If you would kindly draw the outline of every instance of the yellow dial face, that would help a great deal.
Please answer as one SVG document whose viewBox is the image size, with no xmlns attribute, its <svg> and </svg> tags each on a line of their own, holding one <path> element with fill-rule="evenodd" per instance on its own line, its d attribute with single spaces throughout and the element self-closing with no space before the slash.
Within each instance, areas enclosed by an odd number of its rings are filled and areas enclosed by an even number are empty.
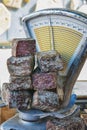
<svg viewBox="0 0 87 130">
<path fill-rule="evenodd" d="M 65 62 L 68 63 L 77 47 L 79 42 L 81 41 L 83 35 L 79 32 L 69 28 L 61 26 L 53 26 L 53 30 L 54 44 L 54 49 L 58 51 L 62 56 Z M 51 36 L 50 38 L 51 34 L 50 36 L 49 26 L 45 26 L 47 27 L 43 27 L 37 28 L 33 31 L 35 31 L 36 38 L 37 36 L 38 43 L 40 47 L 40 50 L 43 51 L 51 50 Z"/>
</svg>

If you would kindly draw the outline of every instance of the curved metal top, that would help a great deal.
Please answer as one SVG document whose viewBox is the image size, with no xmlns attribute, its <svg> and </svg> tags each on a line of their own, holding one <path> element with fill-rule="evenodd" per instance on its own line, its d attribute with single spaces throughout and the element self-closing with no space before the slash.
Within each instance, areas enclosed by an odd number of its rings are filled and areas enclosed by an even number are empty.
<svg viewBox="0 0 87 130">
<path fill-rule="evenodd" d="M 52 14 L 65 16 L 74 18 L 75 19 L 79 20 L 85 23 L 86 25 L 87 23 L 87 15 L 84 13 L 78 12 L 80 11 L 75 11 L 67 9 L 57 8 L 53 8 L 51 9 L 46 9 L 34 12 L 30 14 L 25 16 L 22 18 L 22 22 L 26 22 L 24 21 L 29 20 L 39 16 L 47 15 Z"/>
</svg>

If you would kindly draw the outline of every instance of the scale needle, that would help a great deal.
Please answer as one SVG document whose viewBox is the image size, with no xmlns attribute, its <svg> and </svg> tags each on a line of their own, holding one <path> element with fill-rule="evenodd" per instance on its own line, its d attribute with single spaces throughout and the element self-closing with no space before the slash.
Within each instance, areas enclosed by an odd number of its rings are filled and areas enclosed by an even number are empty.
<svg viewBox="0 0 87 130">
<path fill-rule="evenodd" d="M 53 28 L 51 20 L 51 18 L 49 19 L 50 23 L 50 27 L 49 25 L 50 29 L 50 33 L 51 41 L 51 49 L 54 50 L 55 50 L 54 45 L 54 35 Z"/>
</svg>

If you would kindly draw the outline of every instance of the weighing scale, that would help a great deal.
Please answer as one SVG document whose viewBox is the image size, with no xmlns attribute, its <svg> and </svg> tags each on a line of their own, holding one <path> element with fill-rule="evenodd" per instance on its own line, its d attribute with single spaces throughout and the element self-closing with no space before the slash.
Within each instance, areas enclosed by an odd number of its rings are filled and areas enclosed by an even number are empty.
<svg viewBox="0 0 87 130">
<path fill-rule="evenodd" d="M 64 61 L 64 68 L 62 72 L 61 70 L 58 74 L 59 79 L 60 87 L 62 87 L 65 93 L 64 94 L 64 100 L 61 107 L 64 109 L 64 107 L 66 107 L 69 101 L 72 91 L 74 84 L 83 66 L 87 56 L 87 16 L 84 14 L 78 12 L 62 9 L 47 9 L 39 11 L 38 11 L 23 17 L 22 21 L 27 37 L 30 37 L 35 39 L 36 41 L 37 52 L 38 51 L 57 50 L 61 55 Z M 39 122 L 36 121 L 32 122 L 21 119 L 20 116 L 19 116 L 17 115 L 5 122 L 1 125 L 1 130 L 46 130 L 46 124 L 45 120 L 43 120 Z M 26 114 L 26 112 L 25 112 L 22 114 Z M 22 117 L 27 117 L 25 116 L 24 116 Z M 20 115 L 20 111 L 19 114 Z"/>
<path fill-rule="evenodd" d="M 15 116 L 3 123 L 2 124 L 0 128 L 0 130 L 46 130 L 46 125 L 47 119 L 48 121 L 50 116 L 52 119 L 52 116 L 57 118 L 59 119 L 63 119 L 67 117 L 69 118 L 71 116 L 77 116 L 80 110 L 80 107 L 75 105 L 72 108 L 64 110 L 61 110 L 61 112 L 49 112 L 45 113 L 39 110 L 35 109 L 33 109 L 25 111 L 17 111 L 20 112 L 15 115 Z M 60 113 L 64 113 L 65 114 L 60 114 Z"/>
<path fill-rule="evenodd" d="M 47 9 L 39 11 L 38 11 L 24 17 L 23 18 L 22 20 L 23 24 L 27 37 L 31 37 L 35 39 L 36 40 L 37 50 L 38 51 L 56 50 L 60 53 L 63 59 L 64 63 L 64 67 L 63 71 L 60 71 L 58 75 L 59 75 L 59 82 L 58 80 L 59 86 L 63 88 L 65 93 L 64 96 L 64 100 L 63 107 L 68 105 L 67 104 L 69 103 L 70 95 L 71 95 L 74 84 L 82 68 L 87 56 L 86 52 L 87 50 L 87 15 L 74 11 L 62 9 Z"/>
</svg>

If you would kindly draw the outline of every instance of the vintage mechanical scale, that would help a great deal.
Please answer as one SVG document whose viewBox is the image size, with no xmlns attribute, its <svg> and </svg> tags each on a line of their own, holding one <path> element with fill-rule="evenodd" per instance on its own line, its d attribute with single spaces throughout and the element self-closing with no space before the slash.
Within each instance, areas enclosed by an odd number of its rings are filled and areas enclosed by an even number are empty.
<svg viewBox="0 0 87 130">
<path fill-rule="evenodd" d="M 80 72 L 86 58 L 87 42 L 87 16 L 78 12 L 71 11 L 67 10 L 59 9 L 45 9 L 47 10 L 42 10 L 26 16 L 22 19 L 25 31 L 28 37 L 32 37 L 32 38 L 36 39 L 37 45 L 37 51 L 43 51 L 55 49 L 56 50 L 61 54 L 65 64 L 64 66 L 64 70 L 60 72 L 59 73 L 59 83 L 60 87 L 63 87 L 65 93 L 64 96 L 64 101 L 63 106 L 67 106 L 67 105 L 69 101 L 73 86 Z"/>
<path fill-rule="evenodd" d="M 43 10 L 35 12 L 26 16 L 22 19 L 23 24 L 27 37 L 31 37 L 35 39 L 37 44 L 37 51 L 56 50 L 60 53 L 64 61 L 64 70 L 59 72 L 59 83 L 60 87 L 63 87 L 64 93 L 64 99 L 61 107 L 63 108 L 62 111 L 66 107 L 69 101 L 71 93 L 72 93 L 73 86 L 79 74 L 86 59 L 87 55 L 86 53 L 87 49 L 87 16 L 83 14 L 73 11 L 66 10 L 62 9 L 45 9 L 47 10 Z M 45 123 L 43 119 L 39 122 L 36 121 L 32 122 L 21 119 L 21 117 L 26 118 L 30 117 L 24 111 L 21 116 L 21 112 L 19 110 L 19 116 L 17 115 L 11 119 L 5 122 L 1 125 L 1 130 L 25 130 L 35 130 L 36 128 L 41 130 L 45 130 L 46 128 L 46 121 Z M 59 114 L 61 111 L 60 109 Z"/>
</svg>

